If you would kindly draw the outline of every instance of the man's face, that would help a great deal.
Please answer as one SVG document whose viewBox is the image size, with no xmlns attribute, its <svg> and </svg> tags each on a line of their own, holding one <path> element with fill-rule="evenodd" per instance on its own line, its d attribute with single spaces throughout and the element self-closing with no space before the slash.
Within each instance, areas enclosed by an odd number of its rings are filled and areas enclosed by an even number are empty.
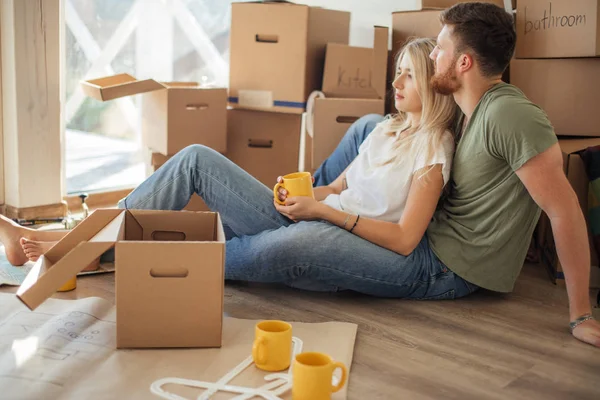
<svg viewBox="0 0 600 400">
<path fill-rule="evenodd" d="M 458 55 L 454 53 L 456 48 L 451 35 L 451 29 L 445 24 L 437 39 L 437 45 L 429 56 L 435 63 L 435 73 L 430 82 L 434 90 L 439 93 L 445 95 L 451 95 L 460 89 L 462 85 L 457 75 L 457 67 Z"/>
</svg>

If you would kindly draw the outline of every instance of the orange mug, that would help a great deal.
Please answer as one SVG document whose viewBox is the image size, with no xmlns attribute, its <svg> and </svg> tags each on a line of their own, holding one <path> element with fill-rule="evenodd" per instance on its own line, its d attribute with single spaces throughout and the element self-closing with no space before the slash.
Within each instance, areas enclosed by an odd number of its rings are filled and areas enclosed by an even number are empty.
<svg viewBox="0 0 600 400">
<path fill-rule="evenodd" d="M 330 356 L 322 353 L 314 352 L 299 353 L 295 358 L 293 366 L 292 400 L 330 400 L 331 394 L 340 390 L 346 382 L 348 373 L 346 366 L 340 362 L 333 361 Z M 331 385 L 334 371 L 339 368 L 342 374 L 339 383 L 335 386 Z"/>
<path fill-rule="evenodd" d="M 279 188 L 283 188 L 288 192 L 287 197 L 306 196 L 314 198 L 313 185 L 311 174 L 308 172 L 297 172 L 283 176 L 283 183 L 277 183 L 273 189 L 274 198 L 277 203 L 283 205 L 286 203 L 279 200 L 278 193 Z"/>
<path fill-rule="evenodd" d="M 282 371 L 289 368 L 291 360 L 292 336 L 292 327 L 288 322 L 273 320 L 257 322 L 255 329 L 255 340 L 253 344 L 252 355 L 254 362 L 258 368 L 269 372 Z"/>
</svg>

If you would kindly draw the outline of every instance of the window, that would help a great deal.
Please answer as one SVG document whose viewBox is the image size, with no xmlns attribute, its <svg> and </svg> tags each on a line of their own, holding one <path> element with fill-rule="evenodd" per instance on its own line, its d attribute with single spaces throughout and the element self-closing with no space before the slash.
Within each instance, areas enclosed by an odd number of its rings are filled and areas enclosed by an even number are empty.
<svg viewBox="0 0 600 400">
<path fill-rule="evenodd" d="M 112 190 L 135 187 L 147 176 L 146 163 L 150 153 L 141 143 L 140 124 L 140 95 L 103 102 L 88 98 L 82 92 L 79 81 L 127 72 L 139 79 L 153 78 L 162 81 L 194 81 L 226 86 L 228 82 L 230 0 L 65 0 L 66 45 L 65 82 L 66 97 L 65 116 L 66 120 L 65 147 L 67 194 Z"/>
</svg>

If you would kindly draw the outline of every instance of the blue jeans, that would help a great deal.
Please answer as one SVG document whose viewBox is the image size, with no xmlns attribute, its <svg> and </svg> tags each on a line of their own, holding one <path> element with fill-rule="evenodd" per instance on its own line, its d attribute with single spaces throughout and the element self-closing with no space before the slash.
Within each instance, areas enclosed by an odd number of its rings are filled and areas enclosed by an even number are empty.
<svg viewBox="0 0 600 400">
<path fill-rule="evenodd" d="M 119 202 L 119 208 L 139 209 L 180 210 L 186 205 L 194 192 L 201 196 L 210 209 L 220 213 L 226 232 L 225 279 L 230 280 L 282 283 L 298 288 L 317 291 L 351 290 L 375 296 L 420 299 L 453 299 L 472 293 L 477 287 L 463 280 L 441 263 L 430 249 L 426 234 L 410 256 L 403 256 L 374 244 L 328 222 L 316 221 L 294 223 L 276 211 L 273 205 L 273 191 L 267 187 L 218 152 L 201 145 L 192 145 L 176 154 L 128 196 Z M 332 155 L 315 174 L 317 183 L 324 185 L 334 180 L 358 154 L 358 147 L 382 117 L 366 116 L 355 122 Z"/>
</svg>

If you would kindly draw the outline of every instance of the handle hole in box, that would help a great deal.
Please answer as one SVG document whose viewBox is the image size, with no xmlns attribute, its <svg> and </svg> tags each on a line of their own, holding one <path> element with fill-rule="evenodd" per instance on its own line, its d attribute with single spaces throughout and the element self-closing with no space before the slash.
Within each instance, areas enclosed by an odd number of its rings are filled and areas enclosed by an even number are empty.
<svg viewBox="0 0 600 400">
<path fill-rule="evenodd" d="M 207 104 L 187 104 L 186 106 L 186 110 L 190 111 L 205 110 L 209 108 L 209 105 Z"/>
<path fill-rule="evenodd" d="M 278 35 L 266 34 L 256 34 L 255 37 L 256 42 L 263 43 L 278 43 L 279 37 L 278 39 Z"/>
<path fill-rule="evenodd" d="M 263 139 L 248 139 L 248 147 L 255 148 L 272 148 L 273 146 L 273 140 Z"/>
<path fill-rule="evenodd" d="M 339 116 L 336 118 L 336 122 L 338 123 L 342 123 L 351 124 L 355 122 L 355 121 L 359 119 L 359 117 L 349 116 Z"/>
<path fill-rule="evenodd" d="M 190 272 L 185 268 L 181 267 L 169 268 L 152 268 L 149 272 L 151 277 L 158 278 L 184 278 L 188 276 Z"/>
<path fill-rule="evenodd" d="M 154 231 L 151 236 L 152 240 L 157 241 L 185 241 L 186 239 L 186 235 L 184 232 L 174 231 Z"/>
</svg>

